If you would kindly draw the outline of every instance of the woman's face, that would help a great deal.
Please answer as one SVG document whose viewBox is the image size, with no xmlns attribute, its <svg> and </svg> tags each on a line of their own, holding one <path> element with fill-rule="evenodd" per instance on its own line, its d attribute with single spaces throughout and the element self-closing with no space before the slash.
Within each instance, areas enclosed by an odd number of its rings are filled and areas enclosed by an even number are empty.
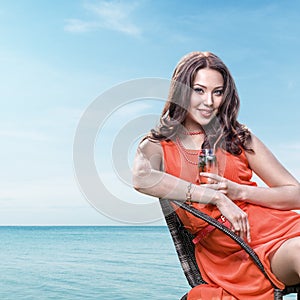
<svg viewBox="0 0 300 300">
<path fill-rule="evenodd" d="M 224 83 L 222 75 L 218 71 L 208 68 L 200 69 L 196 74 L 195 80 L 192 85 L 192 91 L 189 110 L 184 123 L 185 127 L 191 130 L 197 129 L 210 123 L 210 122 L 215 116 L 222 101 L 223 95 Z"/>
</svg>

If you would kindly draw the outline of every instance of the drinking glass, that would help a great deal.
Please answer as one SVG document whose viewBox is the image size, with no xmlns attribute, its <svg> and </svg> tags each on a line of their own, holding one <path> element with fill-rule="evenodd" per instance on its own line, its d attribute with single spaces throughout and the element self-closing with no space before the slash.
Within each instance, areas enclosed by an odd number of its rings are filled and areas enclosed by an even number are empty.
<svg viewBox="0 0 300 300">
<path fill-rule="evenodd" d="M 218 172 L 217 165 L 217 161 L 214 149 L 201 149 L 199 153 L 199 158 L 198 163 L 199 173 L 202 172 L 214 173 L 217 174 Z M 200 183 L 202 184 L 209 183 L 213 183 L 213 180 L 200 175 Z"/>
</svg>

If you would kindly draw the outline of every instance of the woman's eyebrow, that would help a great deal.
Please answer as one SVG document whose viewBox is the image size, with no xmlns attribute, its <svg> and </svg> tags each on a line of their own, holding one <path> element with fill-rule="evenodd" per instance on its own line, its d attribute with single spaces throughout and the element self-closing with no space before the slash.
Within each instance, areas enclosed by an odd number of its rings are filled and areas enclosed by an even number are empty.
<svg viewBox="0 0 300 300">
<path fill-rule="evenodd" d="M 193 86 L 196 87 L 194 86 L 199 86 L 204 88 L 208 88 L 204 85 L 199 83 L 194 83 Z M 223 85 L 221 85 L 216 87 L 213 89 L 223 88 Z"/>
</svg>

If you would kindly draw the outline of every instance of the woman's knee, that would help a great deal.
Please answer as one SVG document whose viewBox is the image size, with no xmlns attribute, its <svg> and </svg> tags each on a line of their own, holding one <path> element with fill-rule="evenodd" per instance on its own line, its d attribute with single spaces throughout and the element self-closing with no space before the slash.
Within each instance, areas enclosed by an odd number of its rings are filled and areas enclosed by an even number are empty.
<svg viewBox="0 0 300 300">
<path fill-rule="evenodd" d="M 300 237 L 296 237 L 298 238 L 294 238 L 287 241 L 286 249 L 284 249 L 286 253 L 286 255 L 291 257 L 296 264 L 298 262 L 300 266 L 300 259 L 299 255 L 300 251 Z"/>
<path fill-rule="evenodd" d="M 300 259 L 299 255 L 300 251 L 300 236 L 289 240 L 282 244 L 280 248 L 273 254 L 270 260 L 272 272 L 276 275 L 277 278 L 287 285 L 295 284 L 300 282 Z"/>
</svg>

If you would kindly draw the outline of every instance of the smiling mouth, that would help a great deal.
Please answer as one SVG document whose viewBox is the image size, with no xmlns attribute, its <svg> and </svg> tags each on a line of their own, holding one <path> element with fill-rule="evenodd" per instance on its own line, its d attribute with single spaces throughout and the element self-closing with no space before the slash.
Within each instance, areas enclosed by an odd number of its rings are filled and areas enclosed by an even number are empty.
<svg viewBox="0 0 300 300">
<path fill-rule="evenodd" d="M 203 110 L 201 109 L 199 110 L 202 116 L 207 118 L 211 116 L 213 114 L 213 110 Z"/>
</svg>

